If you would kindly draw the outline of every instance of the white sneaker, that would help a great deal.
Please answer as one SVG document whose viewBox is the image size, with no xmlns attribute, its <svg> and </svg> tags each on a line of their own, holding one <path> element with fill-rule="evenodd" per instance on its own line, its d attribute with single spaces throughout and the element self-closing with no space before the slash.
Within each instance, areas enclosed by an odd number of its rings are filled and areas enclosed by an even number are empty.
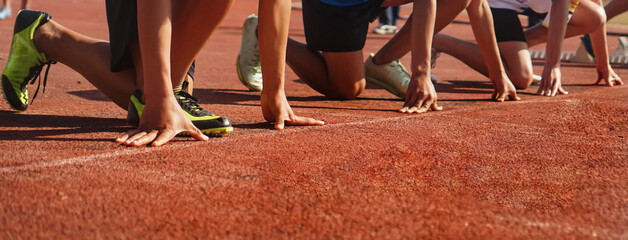
<svg viewBox="0 0 628 240">
<path fill-rule="evenodd" d="M 534 85 L 539 85 L 542 79 L 542 77 L 538 75 L 534 74 L 533 75 L 533 80 L 531 84 Z"/>
<path fill-rule="evenodd" d="M 400 30 L 396 27 L 398 26 L 388 25 L 388 33 L 391 34 L 395 34 Z"/>
<path fill-rule="evenodd" d="M 236 62 L 236 67 L 239 79 L 246 87 L 252 91 L 261 91 L 263 86 L 261 67 L 259 53 L 258 39 L 256 32 L 258 24 L 258 19 L 257 15 L 253 14 L 246 18 L 243 27 L 241 47 Z"/>
<path fill-rule="evenodd" d="M 394 34 L 398 32 L 398 28 L 396 26 L 390 25 L 379 25 L 379 26 L 373 29 L 373 32 L 377 34 L 383 35 L 390 34 Z"/>
<path fill-rule="evenodd" d="M 381 87 L 393 94 L 401 98 L 405 98 L 406 91 L 410 80 L 410 75 L 398 59 L 392 62 L 380 65 L 375 64 L 373 61 L 374 54 L 372 52 L 365 62 L 365 69 L 366 81 Z"/>
<path fill-rule="evenodd" d="M 382 35 L 387 34 L 386 31 L 386 26 L 388 25 L 380 25 L 373 29 L 373 31 L 374 33 Z"/>
<path fill-rule="evenodd" d="M 7 18 L 11 16 L 11 9 L 5 6 L 4 5 L 1 9 L 0 7 L 0 20 L 6 19 Z"/>
</svg>

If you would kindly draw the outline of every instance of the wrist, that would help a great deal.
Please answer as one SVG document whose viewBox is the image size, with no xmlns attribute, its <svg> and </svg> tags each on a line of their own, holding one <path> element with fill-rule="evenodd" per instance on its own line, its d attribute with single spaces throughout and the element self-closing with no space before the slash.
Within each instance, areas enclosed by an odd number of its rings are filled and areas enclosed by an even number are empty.
<svg viewBox="0 0 628 240">
<path fill-rule="evenodd" d="M 558 61 L 551 61 L 547 60 L 544 65 L 544 68 L 548 69 L 555 68 L 560 68 L 560 62 Z"/>
<path fill-rule="evenodd" d="M 546 58 L 544 64 L 545 67 L 553 67 L 551 68 L 559 67 L 560 65 L 560 54 L 557 56 L 553 56 L 557 54 L 549 54 L 545 56 L 547 57 Z"/>
<path fill-rule="evenodd" d="M 162 103 L 169 99 L 170 98 L 174 98 L 174 96 L 172 88 L 168 86 L 157 86 L 158 84 L 156 85 L 149 85 L 141 89 L 143 98 L 145 103 Z"/>
<path fill-rule="evenodd" d="M 262 90 L 261 95 L 268 97 L 276 97 L 285 96 L 285 92 L 283 88 L 268 88 L 264 87 Z"/>
<path fill-rule="evenodd" d="M 416 81 L 421 82 L 426 81 L 431 82 L 430 79 L 430 73 L 429 75 L 428 71 L 413 71 L 410 78 L 411 78 L 411 81 Z"/>
<path fill-rule="evenodd" d="M 598 61 L 597 63 L 596 61 L 596 68 L 599 69 L 611 69 L 610 63 L 602 61 Z"/>
<path fill-rule="evenodd" d="M 489 67 L 488 70 L 488 77 L 492 79 L 493 78 L 497 79 L 500 78 L 507 78 L 507 75 L 505 69 L 501 65 L 498 67 Z"/>
</svg>

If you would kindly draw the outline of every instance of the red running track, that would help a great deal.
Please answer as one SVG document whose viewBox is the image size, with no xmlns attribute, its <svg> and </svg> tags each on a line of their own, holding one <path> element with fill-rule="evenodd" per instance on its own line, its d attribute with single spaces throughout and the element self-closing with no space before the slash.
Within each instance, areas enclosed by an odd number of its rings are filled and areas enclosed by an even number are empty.
<svg viewBox="0 0 628 240">
<path fill-rule="evenodd" d="M 589 65 L 563 64 L 564 81 L 570 94 L 551 98 L 535 96 L 536 87 L 520 92 L 524 101 L 499 103 L 488 101 L 491 91 L 488 80 L 444 53 L 435 70 L 441 82 L 435 85 L 445 111 L 406 116 L 395 112 L 403 103 L 383 90 L 370 85 L 360 99 L 348 101 L 330 101 L 310 89 L 288 70 L 287 93 L 295 113 L 324 120 L 328 125 L 320 127 L 291 127 L 283 131 L 276 131 L 263 121 L 259 107 L 259 93 L 247 92 L 237 79 L 234 64 L 239 45 L 243 18 L 256 11 L 256 1 L 244 0 L 237 3 L 198 59 L 198 81 L 195 93 L 207 109 L 232 119 L 236 130 L 231 135 L 201 143 L 181 138 L 161 148 L 129 148 L 115 144 L 112 139 L 129 128 L 124 124 L 125 112 L 112 104 L 82 77 L 61 64 L 56 64 L 50 72 L 48 88 L 25 113 L 13 113 L 4 102 L 0 109 L 0 239 L 43 238 L 350 238 L 548 239 L 581 239 L 585 238 L 624 239 L 628 237 L 628 108 L 626 87 L 591 86 L 596 77 L 595 68 Z M 103 1 L 33 0 L 33 7 L 51 12 L 55 20 L 89 36 L 107 38 Z M 14 18 L 0 23 L 0 65 L 5 66 Z M 472 39 L 469 25 L 454 24 L 443 31 L 467 39 Z M 369 35 L 364 54 L 380 48 L 390 37 Z M 293 11 L 291 33 L 296 39 L 304 40 L 299 11 Z M 565 49 L 574 52 L 579 42 L 575 39 L 566 42 Z M 618 65 L 615 70 L 627 80 L 628 70 Z M 616 45 L 616 37 L 609 40 L 612 50 Z M 402 61 L 409 64 L 408 55 Z"/>
</svg>

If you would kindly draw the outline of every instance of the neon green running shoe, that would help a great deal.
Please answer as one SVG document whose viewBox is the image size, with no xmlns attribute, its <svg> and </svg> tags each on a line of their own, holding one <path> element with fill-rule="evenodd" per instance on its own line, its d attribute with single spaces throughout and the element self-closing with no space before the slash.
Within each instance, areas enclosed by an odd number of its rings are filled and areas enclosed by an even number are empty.
<svg viewBox="0 0 628 240">
<path fill-rule="evenodd" d="M 36 78 L 39 76 L 44 65 L 48 65 L 44 79 L 44 90 L 45 88 L 48 71 L 52 62 L 47 59 L 44 53 L 38 51 L 34 43 L 33 39 L 35 31 L 38 27 L 48 22 L 51 18 L 50 14 L 44 12 L 28 10 L 23 10 L 18 13 L 14 27 L 14 33 L 8 59 L 5 67 L 2 73 L 2 88 L 4 96 L 11 108 L 20 111 L 25 111 L 29 105 L 28 92 L 26 87 L 27 83 L 33 84 Z M 33 100 L 37 94 L 39 87 L 38 87 Z"/>
<path fill-rule="evenodd" d="M 199 106 L 196 98 L 184 91 L 176 91 L 175 96 L 179 104 L 184 111 L 186 115 L 192 122 L 202 132 L 207 135 L 217 137 L 225 135 L 233 131 L 233 128 L 228 118 L 215 115 Z M 141 102 L 141 98 L 142 94 L 140 90 L 135 90 L 131 96 L 127 116 L 127 124 L 135 127 L 139 127 L 140 118 L 142 114 L 145 104 Z M 179 135 L 190 135 L 184 132 Z"/>
</svg>

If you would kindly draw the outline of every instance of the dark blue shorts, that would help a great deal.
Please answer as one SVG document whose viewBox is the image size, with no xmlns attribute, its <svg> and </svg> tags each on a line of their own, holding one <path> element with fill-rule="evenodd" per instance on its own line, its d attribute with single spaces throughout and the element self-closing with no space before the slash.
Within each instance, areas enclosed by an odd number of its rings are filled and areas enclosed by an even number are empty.
<svg viewBox="0 0 628 240">
<path fill-rule="evenodd" d="M 135 0 L 106 0 L 106 7 L 111 53 L 111 71 L 116 72 L 134 68 L 132 57 L 128 47 L 130 43 L 138 42 L 137 15 L 137 5 Z"/>
<path fill-rule="evenodd" d="M 317 0 L 302 0 L 303 16 L 303 20 L 307 45 L 309 49 L 327 52 L 344 52 L 359 51 L 364 47 L 368 31 L 369 23 L 376 19 L 382 9 L 381 4 L 384 0 L 372 0 L 366 3 L 353 6 L 336 6 L 323 3 Z"/>
<path fill-rule="evenodd" d="M 136 0 L 106 0 L 106 7 L 111 53 L 111 72 L 117 72 L 135 68 L 134 67 L 132 56 L 128 48 L 131 43 L 138 42 L 137 7 Z M 195 66 L 194 61 L 187 74 L 194 78 Z"/>
<path fill-rule="evenodd" d="M 509 9 L 491 8 L 494 24 L 495 33 L 497 42 L 514 41 L 527 42 L 525 37 L 524 30 L 518 16 L 519 14 L 537 17 L 538 18 L 543 19 L 548 14 L 542 14 L 529 10 L 527 10 L 522 13 L 518 13 L 517 11 Z"/>
</svg>

